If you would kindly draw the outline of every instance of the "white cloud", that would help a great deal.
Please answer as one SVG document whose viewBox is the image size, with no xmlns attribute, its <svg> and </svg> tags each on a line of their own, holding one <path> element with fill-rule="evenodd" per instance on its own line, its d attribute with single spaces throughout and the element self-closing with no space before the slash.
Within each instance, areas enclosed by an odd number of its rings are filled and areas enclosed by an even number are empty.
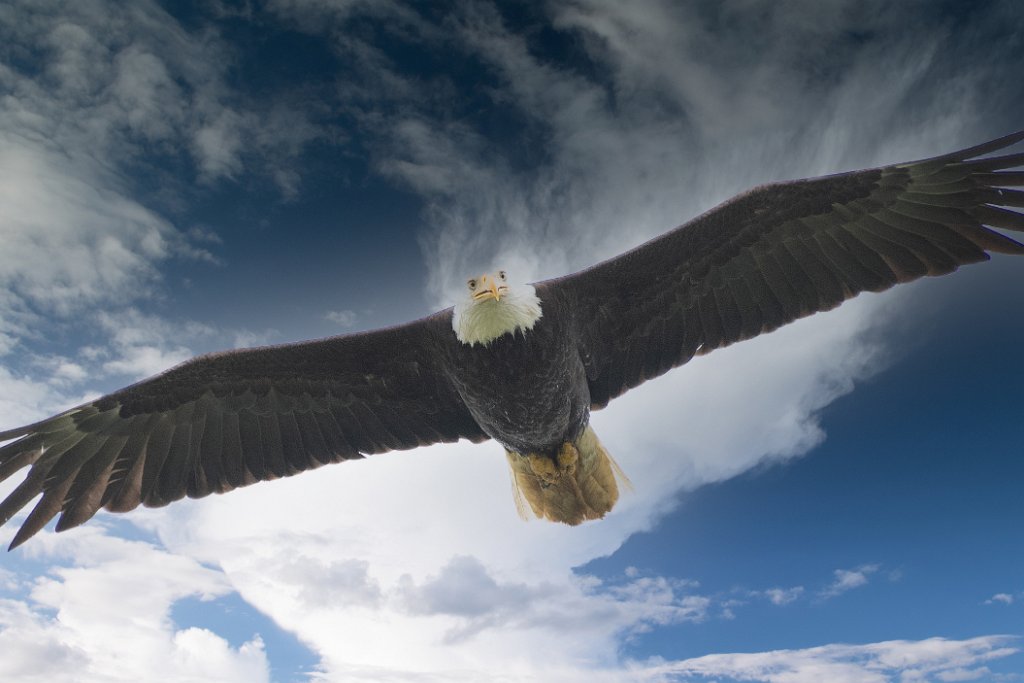
<svg viewBox="0 0 1024 683">
<path fill-rule="evenodd" d="M 356 312 L 346 309 L 345 310 L 329 311 L 324 315 L 325 319 L 336 324 L 343 329 L 350 329 L 355 325 L 357 318 Z"/>
<path fill-rule="evenodd" d="M 801 585 L 789 588 L 775 588 L 767 589 L 761 593 L 768 598 L 771 603 L 775 605 L 783 605 L 788 604 L 796 600 L 803 595 L 804 589 Z"/>
<path fill-rule="evenodd" d="M 19 601 L 4 599 L 0 601 L 0 642 L 6 655 L 0 663 L 0 672 L 7 680 L 42 681 L 58 680 L 70 671 L 81 671 L 88 661 L 87 657 L 73 647 L 63 642 L 48 629 L 45 618 L 33 611 L 29 605 Z"/>
<path fill-rule="evenodd" d="M 232 111 L 222 111 L 214 120 L 203 125 L 195 131 L 193 139 L 194 150 L 198 159 L 202 177 L 213 179 L 223 176 L 233 177 L 240 171 L 242 142 L 239 132 L 240 118 Z"/>
<path fill-rule="evenodd" d="M 50 383 L 40 382 L 33 378 L 14 373 L 0 365 L 0 414 L 5 428 L 32 422 L 66 407 L 68 397 Z"/>
<path fill-rule="evenodd" d="M 62 359 L 57 366 L 54 373 L 55 378 L 72 382 L 81 382 L 88 376 L 86 370 L 79 364 L 66 359 Z"/>
<path fill-rule="evenodd" d="M 691 585 L 659 577 L 639 577 L 608 585 L 590 576 L 574 577 L 568 582 L 551 582 L 529 583 L 497 581 L 478 559 L 468 556 L 454 556 L 436 575 L 428 576 L 420 585 L 408 574 L 399 578 L 395 592 L 400 610 L 416 617 L 438 616 L 447 617 L 452 626 L 445 632 L 442 643 L 452 645 L 486 636 L 491 632 L 545 632 L 548 639 L 576 640 L 583 631 L 604 638 L 623 632 L 646 631 L 654 624 L 663 625 L 687 621 L 696 622 L 705 619 L 710 599 L 691 593 Z"/>
<path fill-rule="evenodd" d="M 1016 639 L 1005 636 L 985 636 L 960 641 L 936 638 L 919 641 L 890 641 L 860 645 L 835 644 L 798 650 L 779 650 L 767 652 L 734 654 L 715 654 L 649 668 L 646 673 L 650 675 L 661 675 L 670 680 L 712 679 L 716 677 L 729 677 L 737 680 L 770 683 L 817 683 L 821 681 L 841 681 L 845 683 L 886 683 L 893 680 L 910 681 L 927 681 L 933 676 L 941 680 L 970 680 L 981 677 L 988 670 L 977 665 L 1017 653 L 1019 648 L 1011 645 Z"/>
<path fill-rule="evenodd" d="M 986 599 L 985 604 L 992 604 L 999 603 L 1007 605 L 1013 604 L 1015 600 L 1014 595 L 1007 593 L 997 593 L 987 600 Z"/>
<path fill-rule="evenodd" d="M 172 603 L 189 596 L 208 600 L 231 591 L 222 574 L 183 557 L 172 555 L 147 543 L 110 538 L 100 527 L 91 527 L 66 540 L 54 542 L 52 534 L 44 533 L 27 553 L 31 558 L 53 563 L 47 575 L 37 578 L 28 599 L 0 599 L 0 646 L 6 654 L 0 661 L 0 679 L 24 681 L 62 680 L 71 673 L 78 682 L 149 681 L 269 681 L 269 669 L 262 642 L 258 635 L 234 649 L 222 637 L 202 628 L 177 629 L 169 618 Z"/>
<path fill-rule="evenodd" d="M 820 592 L 820 596 L 824 598 L 835 597 L 850 590 L 867 585 L 870 576 L 879 570 L 880 564 L 868 564 L 852 569 L 834 569 L 834 581 L 827 587 Z"/>
<path fill-rule="evenodd" d="M 47 382 L 55 387 L 65 388 L 79 385 L 89 377 L 89 371 L 81 364 L 61 355 L 51 355 L 47 356 L 31 356 L 29 365 L 33 374 L 44 373 L 48 376 Z"/>
<path fill-rule="evenodd" d="M 14 347 L 16 343 L 16 337 L 12 334 L 6 332 L 0 331 L 0 357 L 10 352 Z M 0 325 L 4 325 L 4 321 L 0 319 Z"/>
<path fill-rule="evenodd" d="M 98 191 L 90 177 L 102 176 L 102 169 L 91 168 L 0 129 L 0 174 L 5 180 L 0 185 L 0 200 L 6 208 L 0 223 L 4 236 L 4 249 L 0 257 L 0 283 L 23 300 L 6 302 L 14 309 L 5 311 L 14 320 L 27 317 L 24 303 L 64 316 L 85 306 L 108 301 L 121 292 L 145 293 L 147 285 L 157 277 L 153 264 L 169 256 L 173 239 L 171 225 L 129 198 L 109 191 Z"/>
<path fill-rule="evenodd" d="M 247 348 L 271 344 L 275 340 L 280 339 L 281 334 L 278 329 L 268 328 L 261 331 L 245 330 L 235 331 L 232 348 Z"/>
<path fill-rule="evenodd" d="M 12 54 L 31 55 L 32 69 L 22 69 L 22 58 L 0 65 L 0 153 L 0 202 L 4 207 L 0 227 L 4 247 L 0 259 L 0 355 L 7 353 L 24 337 L 31 340 L 55 319 L 80 321 L 82 313 L 102 306 L 117 310 L 161 293 L 161 268 L 172 256 L 219 262 L 205 246 L 218 243 L 203 231 L 180 231 L 154 207 L 159 204 L 180 204 L 190 179 L 170 175 L 164 168 L 190 168 L 207 184 L 249 172 L 271 178 L 289 198 L 297 192 L 302 178 L 295 161 L 311 140 L 323 136 L 325 130 L 311 121 L 311 108 L 299 110 L 283 99 L 268 104 L 235 90 L 229 82 L 232 49 L 211 30 L 188 31 L 154 2 L 138 2 L 128 8 L 103 0 L 79 4 L 21 1 L 5 3 L 0 38 Z M 110 370 L 132 374 L 164 362 L 150 351 Z M 137 191 L 135 176 L 150 176 L 161 183 L 160 197 Z"/>
<path fill-rule="evenodd" d="M 20 586 L 17 575 L 13 572 L 3 568 L 0 568 L 0 590 L 8 591 L 12 591 L 18 588 Z"/>
<path fill-rule="evenodd" d="M 199 323 L 191 322 L 176 324 L 155 316 L 145 314 L 134 308 L 129 308 L 114 314 L 102 312 L 98 315 L 98 323 L 109 335 L 111 346 L 105 353 L 113 353 L 113 357 L 105 360 L 102 365 L 104 372 L 128 376 L 136 380 L 156 374 L 188 359 L 194 355 L 191 349 L 179 342 L 188 340 L 195 341 L 211 337 L 216 333 L 213 328 Z"/>
<path fill-rule="evenodd" d="M 955 681 L 967 681 L 978 680 L 982 678 L 995 678 L 992 671 L 987 667 L 982 666 L 972 669 L 958 668 L 940 672 L 935 675 L 939 680 L 948 682 Z"/>
<path fill-rule="evenodd" d="M 133 347 L 124 350 L 118 359 L 106 362 L 103 366 L 104 370 L 112 374 L 125 375 L 136 380 L 151 376 L 163 371 L 186 360 L 192 356 L 188 349 L 184 347 L 177 347 L 169 351 L 164 351 L 158 348 L 149 346 Z"/>
</svg>

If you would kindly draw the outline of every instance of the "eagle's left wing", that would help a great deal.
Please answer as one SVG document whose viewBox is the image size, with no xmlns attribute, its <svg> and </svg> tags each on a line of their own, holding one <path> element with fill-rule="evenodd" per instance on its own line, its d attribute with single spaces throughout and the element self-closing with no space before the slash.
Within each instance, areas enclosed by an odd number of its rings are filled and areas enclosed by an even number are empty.
<svg viewBox="0 0 1024 683">
<path fill-rule="evenodd" d="M 863 291 L 878 291 L 922 276 L 949 273 L 961 265 L 989 259 L 988 251 L 1024 255 L 1023 245 L 985 226 L 1024 232 L 1024 214 L 1001 207 L 1024 207 L 1024 192 L 1005 188 L 1024 185 L 1024 172 L 1003 170 L 1024 166 L 1024 154 L 975 158 L 1024 140 L 1024 130 L 989 143 L 936 158 L 832 176 L 762 186 L 722 204 L 690 222 L 631 251 L 573 275 L 536 284 L 541 301 L 554 300 L 573 316 L 580 354 L 586 369 L 593 409 L 603 407 L 610 399 L 703 353 L 767 332 L 795 319 L 832 308 Z"/>
</svg>

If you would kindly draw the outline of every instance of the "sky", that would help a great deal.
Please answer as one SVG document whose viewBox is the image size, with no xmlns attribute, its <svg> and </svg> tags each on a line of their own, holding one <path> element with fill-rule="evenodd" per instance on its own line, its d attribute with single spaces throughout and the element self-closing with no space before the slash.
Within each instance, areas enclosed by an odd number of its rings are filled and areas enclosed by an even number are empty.
<svg viewBox="0 0 1024 683">
<path fill-rule="evenodd" d="M 467 277 L 499 266 L 526 281 L 569 273 L 641 243 L 754 185 L 934 156 L 1024 128 L 1024 8 L 1017 2 L 567 1 L 532 3 L 286 0 L 198 2 L 8 0 L 0 11 L 0 429 L 13 428 L 134 382 L 202 352 L 341 334 L 403 322 L 454 303 Z M 698 359 L 621 397 L 592 417 L 592 426 L 635 485 L 606 519 L 573 528 L 517 518 L 501 447 L 466 442 L 382 455 L 167 508 L 106 514 L 59 536 L 48 529 L 0 561 L 0 679 L 7 681 L 731 681 L 872 683 L 1024 680 L 1024 495 L 1024 315 L 1024 262 L 1000 258 L 871 296 Z M 20 517 L 0 531 L 6 547 Z"/>
</svg>

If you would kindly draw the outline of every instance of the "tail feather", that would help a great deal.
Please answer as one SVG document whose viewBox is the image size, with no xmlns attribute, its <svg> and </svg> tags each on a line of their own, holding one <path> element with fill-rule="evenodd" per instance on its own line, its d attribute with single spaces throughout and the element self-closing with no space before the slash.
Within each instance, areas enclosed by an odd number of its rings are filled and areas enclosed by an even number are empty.
<svg viewBox="0 0 1024 683">
<path fill-rule="evenodd" d="M 527 518 L 525 502 L 536 517 L 576 526 L 586 520 L 603 518 L 615 505 L 619 497 L 619 484 L 632 491 L 632 485 L 622 470 L 601 444 L 589 424 L 576 442 L 564 444 L 555 455 L 531 453 L 525 454 L 505 451 L 511 470 L 513 495 L 520 517 Z"/>
<path fill-rule="evenodd" d="M 517 514 L 522 521 L 528 521 L 531 519 L 529 512 L 532 508 L 528 506 L 527 502 L 522 489 L 517 480 L 515 460 L 521 457 L 516 453 L 510 451 L 506 451 L 506 455 L 510 466 L 509 470 L 511 483 L 511 491 Z"/>
</svg>

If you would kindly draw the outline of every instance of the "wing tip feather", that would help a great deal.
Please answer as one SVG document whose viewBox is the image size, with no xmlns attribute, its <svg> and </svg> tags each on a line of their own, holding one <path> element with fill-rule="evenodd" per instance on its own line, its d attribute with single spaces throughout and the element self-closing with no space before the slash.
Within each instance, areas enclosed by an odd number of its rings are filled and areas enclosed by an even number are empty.
<svg viewBox="0 0 1024 683">
<path fill-rule="evenodd" d="M 1009 147 L 1023 140 L 1024 140 L 1024 130 L 1019 130 L 980 144 L 930 159 L 926 161 L 948 160 L 953 161 L 960 161 L 974 159 L 988 153 Z"/>
<path fill-rule="evenodd" d="M 26 534 L 24 532 L 24 526 L 22 526 L 8 546 L 7 550 L 9 553 L 27 541 L 35 534 L 35 532 Z"/>
</svg>

